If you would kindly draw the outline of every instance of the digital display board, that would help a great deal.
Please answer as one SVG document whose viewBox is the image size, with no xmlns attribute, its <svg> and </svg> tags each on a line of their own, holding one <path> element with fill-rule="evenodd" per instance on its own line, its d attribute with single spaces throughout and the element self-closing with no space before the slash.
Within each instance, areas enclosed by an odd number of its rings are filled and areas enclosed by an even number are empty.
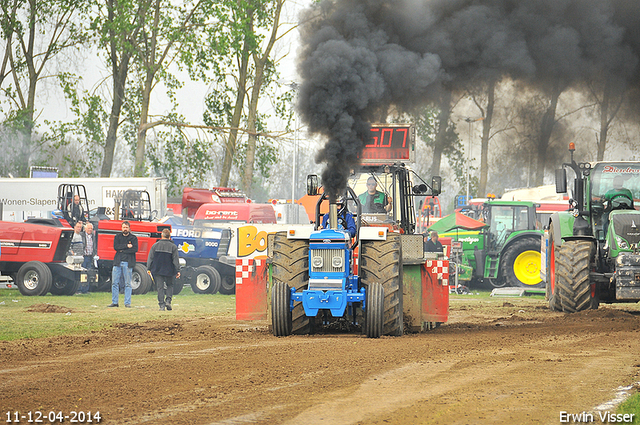
<svg viewBox="0 0 640 425">
<path fill-rule="evenodd" d="M 370 132 L 371 136 L 364 148 L 360 156 L 361 163 L 366 164 L 383 164 L 399 162 L 409 163 L 410 162 L 415 162 L 415 130 L 413 126 L 408 124 L 372 124 Z"/>
</svg>

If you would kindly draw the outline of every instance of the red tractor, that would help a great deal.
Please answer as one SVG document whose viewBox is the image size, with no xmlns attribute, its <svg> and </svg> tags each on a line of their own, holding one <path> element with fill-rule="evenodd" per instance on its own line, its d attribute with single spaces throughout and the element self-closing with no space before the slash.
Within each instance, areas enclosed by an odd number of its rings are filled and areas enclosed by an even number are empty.
<svg viewBox="0 0 640 425">
<path fill-rule="evenodd" d="M 150 210 L 149 192 L 137 190 L 126 190 L 116 202 L 116 213 L 121 220 L 111 220 L 98 209 L 96 214 L 89 217 L 89 221 L 93 223 L 97 238 L 97 280 L 94 273 L 89 273 L 89 279 L 100 290 L 106 290 L 110 288 L 111 274 L 115 252 L 113 248 L 113 241 L 116 234 L 121 232 L 123 220 L 129 221 L 132 233 L 138 237 L 138 251 L 136 255 L 137 262 L 133 268 L 132 285 L 132 294 L 143 294 L 152 289 L 152 281 L 147 273 L 146 264 L 148 253 L 151 247 L 161 236 L 162 230 L 166 228 L 171 229 L 170 225 L 152 221 L 157 213 Z M 79 196 L 81 205 L 88 206 L 86 191 L 84 185 L 75 185 L 65 184 L 59 186 L 58 195 L 58 208 L 64 218 L 69 219 L 64 213 L 69 202 L 75 195 Z"/>
<path fill-rule="evenodd" d="M 66 261 L 73 234 L 73 229 L 63 227 L 59 220 L 51 219 L 35 219 L 21 223 L 0 221 L 0 241 L 2 248 L 0 259 L 0 272 L 11 276 L 23 295 L 45 295 L 50 291 L 55 294 L 62 295 L 70 295 L 75 293 L 80 283 L 87 280 L 87 272 L 71 256 L 69 262 Z"/>
</svg>

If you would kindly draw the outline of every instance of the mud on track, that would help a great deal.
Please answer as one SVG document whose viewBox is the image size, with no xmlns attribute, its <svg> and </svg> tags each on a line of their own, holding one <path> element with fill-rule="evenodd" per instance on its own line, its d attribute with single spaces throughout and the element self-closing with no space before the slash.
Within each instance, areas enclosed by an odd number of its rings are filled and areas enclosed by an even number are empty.
<svg viewBox="0 0 640 425">
<path fill-rule="evenodd" d="M 640 381 L 640 308 L 634 304 L 622 304 L 571 315 L 549 312 L 542 300 L 522 299 L 477 300 L 471 297 L 452 300 L 450 322 L 431 332 L 371 340 L 355 334 L 342 333 L 276 338 L 270 334 L 267 322 L 240 322 L 220 317 L 124 324 L 85 335 L 0 343 L 0 411 L 4 422 L 7 411 L 63 411 L 99 411 L 107 424 L 287 424 L 558 424 L 560 411 L 580 414 L 614 398 L 616 388 Z"/>
</svg>

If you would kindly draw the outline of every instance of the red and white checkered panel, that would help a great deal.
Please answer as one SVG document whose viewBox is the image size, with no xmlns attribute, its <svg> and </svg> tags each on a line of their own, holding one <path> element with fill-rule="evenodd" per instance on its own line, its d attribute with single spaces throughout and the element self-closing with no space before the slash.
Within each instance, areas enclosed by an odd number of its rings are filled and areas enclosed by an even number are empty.
<svg viewBox="0 0 640 425">
<path fill-rule="evenodd" d="M 252 274 L 255 272 L 255 268 L 261 266 L 263 259 L 256 259 L 250 258 L 248 259 L 236 259 L 235 273 L 236 281 L 236 285 L 242 284 L 244 279 L 250 279 Z"/>
<path fill-rule="evenodd" d="M 443 285 L 446 286 L 448 285 L 449 273 L 449 260 L 429 260 L 425 263 L 427 268 L 433 275 L 437 276 L 437 280 L 442 280 Z"/>
</svg>

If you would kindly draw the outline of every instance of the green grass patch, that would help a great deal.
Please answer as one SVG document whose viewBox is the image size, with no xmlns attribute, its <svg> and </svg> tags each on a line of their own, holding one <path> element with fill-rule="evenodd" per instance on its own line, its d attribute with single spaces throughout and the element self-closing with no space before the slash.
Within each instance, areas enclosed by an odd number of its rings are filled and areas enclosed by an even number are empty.
<svg viewBox="0 0 640 425">
<path fill-rule="evenodd" d="M 455 300 L 475 299 L 486 300 L 497 300 L 520 299 L 544 300 L 545 296 L 544 293 L 538 294 L 537 293 L 524 295 L 525 296 L 499 296 L 491 297 L 492 289 L 477 289 L 473 288 L 475 289 L 471 289 L 469 294 L 464 294 L 450 293 L 450 299 Z"/>
<path fill-rule="evenodd" d="M 618 406 L 616 413 L 621 414 L 634 414 L 632 422 L 625 422 L 629 424 L 640 425 L 640 394 L 636 393 L 630 397 Z"/>
<path fill-rule="evenodd" d="M 124 295 L 120 294 L 120 308 L 107 308 L 111 301 L 111 293 L 97 292 L 84 295 L 62 296 L 49 295 L 43 296 L 24 296 L 16 289 L 0 289 L 0 340 L 13 340 L 27 338 L 37 338 L 59 335 L 84 333 L 88 331 L 99 330 L 116 323 L 133 323 L 159 319 L 222 316 L 235 317 L 235 295 L 212 295 L 196 294 L 192 292 L 190 287 L 186 287 L 172 300 L 173 311 L 158 311 L 157 292 L 132 296 L 132 308 L 124 308 Z"/>
</svg>

